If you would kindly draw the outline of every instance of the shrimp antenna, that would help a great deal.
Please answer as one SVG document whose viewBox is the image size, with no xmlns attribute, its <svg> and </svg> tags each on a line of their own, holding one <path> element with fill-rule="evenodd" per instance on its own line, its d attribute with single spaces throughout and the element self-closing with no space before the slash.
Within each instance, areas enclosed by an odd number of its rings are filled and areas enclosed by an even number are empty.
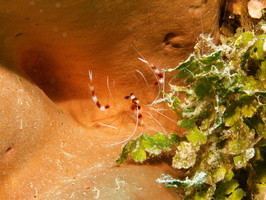
<svg viewBox="0 0 266 200">
<path fill-rule="evenodd" d="M 134 49 L 141 57 L 143 62 L 145 62 L 145 60 L 147 64 L 148 63 L 144 56 L 137 50 L 137 48 L 132 45 L 131 45 L 133 49 L 134 47 Z"/>
<path fill-rule="evenodd" d="M 136 114 L 137 112 L 136 124 L 134 129 L 130 136 L 126 139 L 122 141 L 109 145 L 106 146 L 108 147 L 115 146 L 121 144 L 122 144 L 128 141 L 133 137 L 137 130 L 139 122 L 139 113 L 137 110 Z"/>
</svg>

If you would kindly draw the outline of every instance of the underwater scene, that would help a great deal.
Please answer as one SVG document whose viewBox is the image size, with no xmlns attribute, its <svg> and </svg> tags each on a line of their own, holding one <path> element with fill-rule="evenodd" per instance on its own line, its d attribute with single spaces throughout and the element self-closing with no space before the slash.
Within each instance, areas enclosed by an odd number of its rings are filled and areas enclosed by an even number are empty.
<svg viewBox="0 0 266 200">
<path fill-rule="evenodd" d="M 266 199 L 266 15 L 266 2 L 262 0 L 195 0 L 191 1 L 177 0 L 112 0 L 58 0 L 54 1 L 36 0 L 1 0 L 0 5 L 0 181 L 0 200 L 56 199 L 143 200 L 192 200 L 250 200 Z"/>
</svg>

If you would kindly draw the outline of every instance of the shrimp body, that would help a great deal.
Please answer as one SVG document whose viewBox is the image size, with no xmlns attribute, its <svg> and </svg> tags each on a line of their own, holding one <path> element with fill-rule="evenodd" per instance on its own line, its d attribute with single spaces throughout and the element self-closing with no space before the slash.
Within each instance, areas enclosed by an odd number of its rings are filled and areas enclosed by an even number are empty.
<svg viewBox="0 0 266 200">
<path fill-rule="evenodd" d="M 153 84 L 155 85 L 162 84 L 164 83 L 164 76 L 163 72 L 160 72 L 162 71 L 158 69 L 155 65 L 151 64 L 146 60 L 141 58 L 138 58 L 139 60 L 145 63 L 152 69 L 154 73 L 157 77 L 157 81 Z"/>
<path fill-rule="evenodd" d="M 103 111 L 104 110 L 108 109 L 110 107 L 107 103 L 107 105 L 101 105 L 96 95 L 95 94 L 95 90 L 93 80 L 92 71 L 89 70 L 88 73 L 89 79 L 89 83 L 88 85 L 91 93 L 91 97 L 93 101 L 98 108 Z"/>
<path fill-rule="evenodd" d="M 138 98 L 135 97 L 134 93 L 132 93 L 128 96 L 123 97 L 126 99 L 131 99 L 132 104 L 130 108 L 138 113 L 138 118 L 141 118 L 142 116 L 143 115 L 139 113 L 139 111 L 141 107 L 139 104 L 139 102 L 140 102 Z"/>
</svg>

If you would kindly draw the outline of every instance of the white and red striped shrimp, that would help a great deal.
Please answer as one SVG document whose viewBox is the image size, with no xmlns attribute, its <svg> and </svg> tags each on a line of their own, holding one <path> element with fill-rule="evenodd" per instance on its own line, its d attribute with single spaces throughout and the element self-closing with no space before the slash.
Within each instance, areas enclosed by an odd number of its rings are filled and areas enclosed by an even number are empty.
<svg viewBox="0 0 266 200">
<path fill-rule="evenodd" d="M 107 105 L 101 105 L 96 95 L 95 94 L 95 90 L 93 80 L 92 71 L 89 70 L 88 72 L 89 80 L 89 84 L 88 84 L 91 94 L 92 99 L 98 108 L 103 111 L 104 110 L 108 109 L 110 107 L 107 103 Z"/>
<path fill-rule="evenodd" d="M 141 107 L 139 104 L 139 102 L 140 102 L 138 98 L 135 97 L 134 93 L 132 93 L 128 96 L 123 97 L 126 99 L 129 99 L 130 97 L 132 104 L 130 108 L 132 108 L 130 109 L 136 111 L 138 115 L 138 118 L 141 118 L 142 116 L 143 115 L 139 113 L 139 111 Z"/>
<path fill-rule="evenodd" d="M 142 116 L 139 112 L 140 108 L 141 108 L 139 104 L 140 100 L 135 97 L 134 93 L 132 93 L 128 96 L 123 97 L 126 99 L 131 99 L 132 104 L 130 108 L 135 111 L 137 115 L 136 120 L 135 128 L 134 129 L 130 136 L 124 140 L 113 144 L 108 145 L 107 147 L 109 147 L 117 145 L 122 144 L 128 141 L 134 136 L 137 131 L 138 126 L 140 121 L 140 118 L 142 118 Z"/>
<path fill-rule="evenodd" d="M 142 58 L 137 58 L 140 60 L 145 63 L 152 69 L 154 73 L 157 77 L 157 81 L 153 84 L 155 85 L 162 84 L 164 84 L 164 75 L 162 71 L 160 70 L 154 65 L 150 63 L 146 60 Z"/>
<path fill-rule="evenodd" d="M 137 58 L 141 61 L 147 64 L 151 69 L 155 75 L 155 76 L 157 80 L 154 84 L 154 85 L 158 85 L 162 84 L 163 85 L 165 81 L 164 80 L 164 75 L 163 71 L 159 69 L 153 64 L 148 62 L 140 52 L 132 45 L 132 46 L 135 50 L 142 58 Z"/>
</svg>

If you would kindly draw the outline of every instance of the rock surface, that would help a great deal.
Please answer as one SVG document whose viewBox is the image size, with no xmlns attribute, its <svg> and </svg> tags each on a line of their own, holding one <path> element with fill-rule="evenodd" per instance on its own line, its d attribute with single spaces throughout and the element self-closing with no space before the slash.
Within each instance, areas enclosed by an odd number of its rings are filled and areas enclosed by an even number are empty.
<svg viewBox="0 0 266 200">
<path fill-rule="evenodd" d="M 203 33 L 211 33 L 216 40 L 219 35 L 219 21 L 221 0 L 208 1 L 196 0 L 192 1 L 172 0 L 151 1 L 145 0 L 128 1 L 80 0 L 50 1 L 19 1 L 3 1 L 0 6 L 0 84 L 0 135 L 1 139 L 0 152 L 0 199 L 122 199 L 163 199 L 180 199 L 175 190 L 167 188 L 154 181 L 163 174 L 170 174 L 175 177 L 181 177 L 182 173 L 172 169 L 169 163 L 156 162 L 137 165 L 129 163 L 117 168 L 115 161 L 120 152 L 124 140 L 142 133 L 169 132 L 182 132 L 175 124 L 176 117 L 168 110 L 166 105 L 148 106 L 158 95 L 158 87 L 154 86 L 155 78 L 148 65 L 137 59 L 142 56 L 149 62 L 154 64 L 160 69 L 174 67 L 191 53 L 199 35 Z M 93 72 L 95 90 L 100 102 L 111 106 L 108 110 L 100 111 L 92 101 L 88 85 L 88 69 Z M 139 98 L 143 117 L 142 121 L 136 125 L 136 115 L 130 108 L 130 101 L 123 98 L 133 92 Z M 160 114 L 153 108 L 160 109 L 167 118 Z"/>
</svg>

